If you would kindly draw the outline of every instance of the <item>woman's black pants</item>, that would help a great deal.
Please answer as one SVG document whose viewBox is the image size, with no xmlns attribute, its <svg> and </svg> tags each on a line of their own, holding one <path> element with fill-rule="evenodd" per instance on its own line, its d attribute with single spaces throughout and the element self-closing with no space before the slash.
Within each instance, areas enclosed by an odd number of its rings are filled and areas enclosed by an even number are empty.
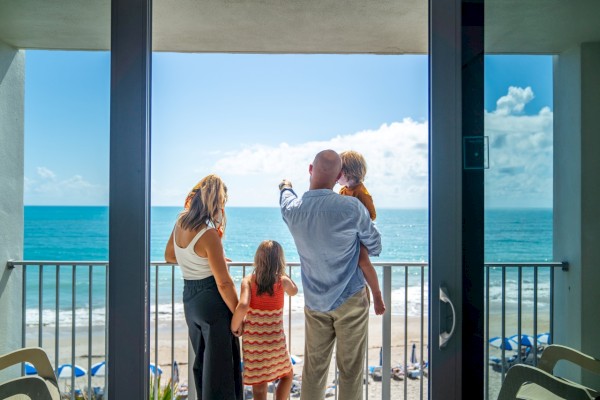
<svg viewBox="0 0 600 400">
<path fill-rule="evenodd" d="M 195 358 L 193 368 L 194 378 L 198 400 L 243 400 L 243 390 L 241 372 L 239 339 L 231 333 L 230 326 L 232 314 L 220 295 L 214 277 L 209 277 L 201 280 L 185 280 L 183 297 L 185 317 L 187 322 L 189 335 L 195 354 Z"/>
</svg>

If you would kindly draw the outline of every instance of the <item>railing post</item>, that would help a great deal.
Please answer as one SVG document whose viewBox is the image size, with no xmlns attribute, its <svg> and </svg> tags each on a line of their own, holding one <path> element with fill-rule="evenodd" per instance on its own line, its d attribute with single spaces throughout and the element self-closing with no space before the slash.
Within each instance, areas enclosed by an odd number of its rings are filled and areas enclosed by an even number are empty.
<svg viewBox="0 0 600 400">
<path fill-rule="evenodd" d="M 43 348 L 43 265 L 38 265 L 38 289 L 39 287 L 38 296 L 38 346 Z"/>
<path fill-rule="evenodd" d="M 60 265 L 56 264 L 56 271 L 55 286 L 56 290 L 55 297 L 55 371 L 60 364 L 59 353 L 59 344 L 60 340 L 59 329 L 59 324 L 60 302 Z"/>
<path fill-rule="evenodd" d="M 193 371 L 194 362 L 195 358 L 195 352 L 191 343 L 190 339 L 188 337 L 188 400 L 196 400 L 197 398 L 196 393 L 196 389 Z"/>
<path fill-rule="evenodd" d="M 383 295 L 385 304 L 388 305 L 388 310 L 383 314 L 382 337 L 382 399 L 391 399 L 391 388 L 390 384 L 391 376 L 391 285 L 392 274 L 390 266 L 383 266 Z"/>
</svg>

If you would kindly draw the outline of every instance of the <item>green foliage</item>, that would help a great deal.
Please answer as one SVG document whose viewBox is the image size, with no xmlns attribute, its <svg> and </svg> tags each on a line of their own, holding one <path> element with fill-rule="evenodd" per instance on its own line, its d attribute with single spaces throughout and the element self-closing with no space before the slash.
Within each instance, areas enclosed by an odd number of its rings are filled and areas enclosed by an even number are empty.
<svg viewBox="0 0 600 400">
<path fill-rule="evenodd" d="M 151 376 L 150 381 L 149 400 L 169 400 L 173 399 L 177 400 L 181 400 L 181 396 L 177 395 L 178 385 L 176 381 L 172 386 L 171 377 L 164 386 L 161 386 L 161 375 L 158 375 L 158 377 Z"/>
</svg>

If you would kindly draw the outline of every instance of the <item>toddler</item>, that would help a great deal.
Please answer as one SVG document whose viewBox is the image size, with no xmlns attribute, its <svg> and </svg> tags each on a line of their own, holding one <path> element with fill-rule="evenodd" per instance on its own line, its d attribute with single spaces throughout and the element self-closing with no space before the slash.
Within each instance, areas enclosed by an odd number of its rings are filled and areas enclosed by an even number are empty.
<svg viewBox="0 0 600 400">
<path fill-rule="evenodd" d="M 372 198 L 363 183 L 366 174 L 367 166 L 364 157 L 359 153 L 355 151 L 345 151 L 340 154 L 342 162 L 342 174 L 338 182 L 342 187 L 339 193 L 343 195 L 356 197 L 368 210 L 372 220 L 376 220 L 376 212 Z M 380 289 L 376 272 L 370 261 L 367 249 L 361 243 L 359 259 L 359 266 L 361 269 L 373 296 L 375 315 L 382 315 L 385 311 L 385 306 Z"/>
</svg>

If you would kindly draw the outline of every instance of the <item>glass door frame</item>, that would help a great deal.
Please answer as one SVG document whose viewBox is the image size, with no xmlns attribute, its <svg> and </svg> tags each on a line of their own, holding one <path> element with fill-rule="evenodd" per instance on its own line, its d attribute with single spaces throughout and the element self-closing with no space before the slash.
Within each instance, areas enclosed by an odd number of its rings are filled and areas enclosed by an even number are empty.
<svg viewBox="0 0 600 400">
<path fill-rule="evenodd" d="M 429 327 L 429 396 L 433 399 L 463 399 L 463 387 L 483 393 L 483 194 L 483 171 L 463 169 L 463 141 L 465 136 L 483 136 L 483 0 L 429 0 L 430 114 L 430 138 L 429 142 L 430 174 Z M 149 363 L 148 316 L 149 285 L 146 267 L 149 261 L 150 153 L 151 30 L 152 0 L 112 0 L 111 81 L 111 120 L 109 254 L 109 297 L 108 320 L 109 327 L 108 392 L 110 398 L 146 398 L 148 393 L 148 368 L 138 368 Z M 450 301 L 440 303 L 440 288 L 444 289 Z M 440 349 L 440 338 L 448 340 Z"/>
</svg>

